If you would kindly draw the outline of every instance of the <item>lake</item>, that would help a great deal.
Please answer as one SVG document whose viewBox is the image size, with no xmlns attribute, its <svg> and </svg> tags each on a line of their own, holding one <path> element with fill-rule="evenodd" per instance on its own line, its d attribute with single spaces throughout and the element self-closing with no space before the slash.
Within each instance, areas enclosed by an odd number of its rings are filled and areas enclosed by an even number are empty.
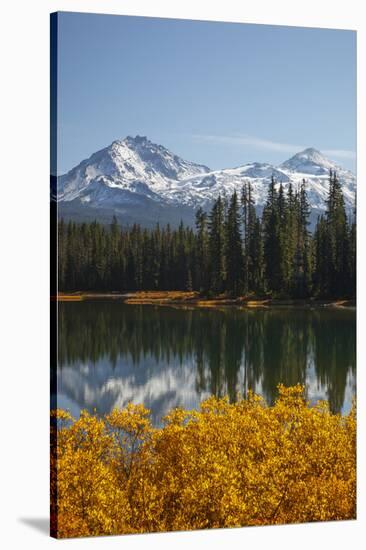
<svg viewBox="0 0 366 550">
<path fill-rule="evenodd" d="M 62 302 L 58 304 L 58 363 L 53 376 L 53 388 L 57 383 L 57 394 L 52 396 L 52 405 L 68 409 L 77 417 L 82 408 L 102 414 L 110 411 L 115 407 L 123 407 L 130 401 L 143 404 L 151 410 L 154 423 L 159 424 L 161 419 L 172 407 L 197 408 L 201 400 L 213 394 L 217 396 L 228 395 L 232 402 L 240 395 L 245 395 L 249 388 L 264 396 L 268 403 L 273 403 L 280 381 L 286 385 L 305 384 L 308 398 L 313 402 L 323 398 L 329 400 L 332 411 L 345 413 L 349 411 L 356 388 L 356 310 L 352 309 L 318 308 L 314 309 L 284 308 L 254 309 L 201 309 L 144 305 L 127 305 L 120 301 L 102 301 Z"/>
</svg>

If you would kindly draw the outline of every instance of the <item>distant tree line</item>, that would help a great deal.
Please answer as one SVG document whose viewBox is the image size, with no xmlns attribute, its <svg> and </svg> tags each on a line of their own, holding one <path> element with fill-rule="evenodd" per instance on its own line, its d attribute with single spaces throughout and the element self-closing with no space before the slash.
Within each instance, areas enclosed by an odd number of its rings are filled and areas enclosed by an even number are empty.
<svg viewBox="0 0 366 550">
<path fill-rule="evenodd" d="M 58 226 L 58 283 L 60 291 L 89 290 L 99 291 L 158 290 L 195 290 L 207 295 L 227 294 L 233 296 L 253 294 L 300 298 L 312 296 L 325 297 L 354 297 L 356 288 L 356 229 L 355 212 L 351 220 L 347 218 L 342 190 L 336 173 L 331 171 L 325 214 L 319 217 L 313 234 L 308 230 L 310 209 L 304 180 L 297 189 L 290 182 L 287 191 L 272 178 L 261 218 L 256 213 L 251 183 L 245 183 L 240 194 L 235 192 L 229 197 L 218 196 L 208 214 L 200 207 L 196 213 L 195 230 L 181 223 L 176 230 L 169 226 L 146 229 L 136 224 L 128 228 L 121 228 L 114 217 L 109 228 L 97 222 L 90 223 L 60 222 Z"/>
</svg>

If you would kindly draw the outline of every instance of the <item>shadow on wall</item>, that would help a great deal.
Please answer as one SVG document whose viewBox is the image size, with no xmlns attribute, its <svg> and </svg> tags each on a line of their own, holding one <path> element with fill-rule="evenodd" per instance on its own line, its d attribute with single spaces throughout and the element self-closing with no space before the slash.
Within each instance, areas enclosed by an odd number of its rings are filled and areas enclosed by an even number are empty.
<svg viewBox="0 0 366 550">
<path fill-rule="evenodd" d="M 50 525 L 49 518 L 18 518 L 18 521 L 23 524 L 28 526 L 47 536 L 49 536 L 49 531 Z"/>
</svg>

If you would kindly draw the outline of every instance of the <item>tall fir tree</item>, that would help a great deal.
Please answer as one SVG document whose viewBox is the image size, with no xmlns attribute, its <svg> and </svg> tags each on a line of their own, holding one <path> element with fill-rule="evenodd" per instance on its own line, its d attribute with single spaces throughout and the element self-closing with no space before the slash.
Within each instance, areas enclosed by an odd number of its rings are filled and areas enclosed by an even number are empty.
<svg viewBox="0 0 366 550">
<path fill-rule="evenodd" d="M 346 283 L 345 261 L 347 232 L 347 221 L 343 195 L 340 182 L 335 171 L 331 171 L 329 178 L 329 190 L 327 202 L 326 218 L 327 228 L 327 236 L 326 234 L 328 248 L 327 255 L 327 259 L 329 263 L 329 296 L 339 296 L 345 291 Z"/>
<path fill-rule="evenodd" d="M 281 289 L 281 265 L 280 242 L 280 221 L 278 205 L 278 194 L 276 190 L 276 183 L 274 177 L 272 176 L 268 191 L 266 203 L 263 212 L 263 240 L 264 251 L 266 288 L 270 291 L 279 292 Z"/>
<path fill-rule="evenodd" d="M 225 230 L 226 235 L 225 244 L 226 272 L 227 289 L 231 294 L 236 296 L 239 295 L 242 289 L 243 275 L 243 260 L 242 241 L 240 227 L 240 215 L 238 198 L 235 190 L 229 202 Z"/>
<path fill-rule="evenodd" d="M 209 273 L 210 283 L 210 289 L 215 293 L 219 293 L 223 291 L 225 282 L 225 266 L 224 247 L 225 243 L 224 224 L 224 207 L 221 195 L 219 195 L 215 201 L 209 215 L 208 228 Z"/>
<path fill-rule="evenodd" d="M 208 243 L 207 220 L 207 215 L 201 207 L 197 210 L 195 222 L 197 238 L 196 241 L 196 254 L 195 263 L 196 283 L 199 289 L 203 291 L 208 289 Z"/>
</svg>

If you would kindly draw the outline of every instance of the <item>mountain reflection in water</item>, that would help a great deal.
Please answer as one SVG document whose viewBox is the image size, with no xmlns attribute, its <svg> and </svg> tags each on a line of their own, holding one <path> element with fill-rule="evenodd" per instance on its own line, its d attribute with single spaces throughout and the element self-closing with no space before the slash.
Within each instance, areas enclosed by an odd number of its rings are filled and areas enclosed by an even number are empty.
<svg viewBox="0 0 366 550">
<path fill-rule="evenodd" d="M 264 396 L 270 404 L 275 400 L 277 383 L 292 385 L 299 382 L 306 385 L 308 398 L 313 402 L 322 398 L 328 399 L 333 412 L 348 413 L 355 392 L 356 348 L 356 312 L 351 309 L 246 309 L 187 309 L 141 305 L 128 305 L 116 301 L 59 303 L 58 350 L 58 362 L 56 375 L 57 395 L 53 395 L 53 406 L 68 408 L 77 416 L 81 409 L 106 413 L 115 407 L 123 407 L 130 401 L 150 407 L 155 424 L 173 407 L 197 408 L 201 400 L 210 395 L 222 396 L 227 394 L 232 402 L 239 394 L 245 395 L 248 388 Z"/>
</svg>

